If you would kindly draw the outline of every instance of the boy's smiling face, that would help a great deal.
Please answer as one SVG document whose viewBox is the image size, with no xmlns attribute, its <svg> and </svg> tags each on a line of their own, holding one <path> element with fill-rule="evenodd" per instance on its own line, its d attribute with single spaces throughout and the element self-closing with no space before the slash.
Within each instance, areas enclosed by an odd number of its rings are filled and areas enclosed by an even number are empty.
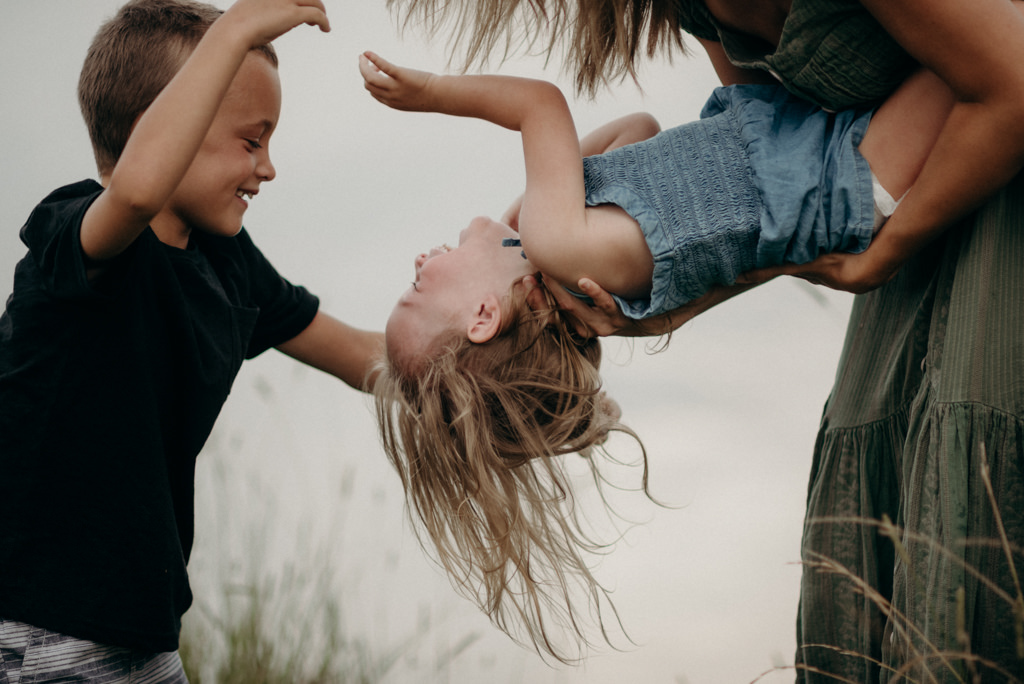
<svg viewBox="0 0 1024 684">
<path fill-rule="evenodd" d="M 281 87 L 276 67 L 258 52 L 250 52 L 245 58 L 229 88 L 198 152 L 183 179 L 164 208 L 150 223 L 163 242 L 180 247 L 186 246 L 191 229 L 224 236 L 233 236 L 240 230 L 249 199 L 259 191 L 261 183 L 272 180 L 277 175 L 269 156 L 269 141 L 279 119 L 281 106 Z"/>
</svg>

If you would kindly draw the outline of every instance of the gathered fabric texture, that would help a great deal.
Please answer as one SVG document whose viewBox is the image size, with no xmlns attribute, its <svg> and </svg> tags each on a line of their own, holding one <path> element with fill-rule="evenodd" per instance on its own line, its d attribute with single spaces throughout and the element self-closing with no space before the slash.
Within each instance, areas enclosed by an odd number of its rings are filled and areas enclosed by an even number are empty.
<svg viewBox="0 0 1024 684">
<path fill-rule="evenodd" d="M 905 266 L 890 284 L 856 299 L 832 393 L 825 408 L 812 466 L 803 544 L 804 569 L 798 625 L 798 682 L 836 681 L 814 670 L 865 682 L 911 681 L 968 682 L 971 670 L 992 675 L 1000 669 L 1019 677 L 1024 660 L 1018 652 L 1018 620 L 1013 611 L 1020 591 L 1011 568 L 1024 575 L 1024 345 L 1024 175 Z"/>
</svg>

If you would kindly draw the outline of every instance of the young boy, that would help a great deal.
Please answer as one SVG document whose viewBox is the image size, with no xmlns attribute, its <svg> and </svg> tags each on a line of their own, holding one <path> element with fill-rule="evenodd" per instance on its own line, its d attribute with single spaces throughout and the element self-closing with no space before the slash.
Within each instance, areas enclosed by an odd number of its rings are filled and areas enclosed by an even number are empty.
<svg viewBox="0 0 1024 684">
<path fill-rule="evenodd" d="M 239 0 L 225 12 L 188 0 L 133 0 L 99 31 L 85 60 L 78 92 L 97 160 L 100 182 L 85 181 L 56 190 L 35 209 L 20 233 L 29 253 L 16 268 L 14 288 L 0 326 L 0 682 L 65 680 L 74 672 L 77 681 L 185 681 L 177 650 L 181 617 L 192 602 L 186 567 L 193 542 L 193 467 L 242 361 L 273 346 L 362 390 L 381 341 L 380 334 L 356 330 L 318 311 L 318 299 L 279 276 L 241 228 L 248 200 L 276 175 L 267 150 L 280 113 L 280 87 L 271 40 L 303 23 L 330 30 L 321 0 Z"/>
</svg>

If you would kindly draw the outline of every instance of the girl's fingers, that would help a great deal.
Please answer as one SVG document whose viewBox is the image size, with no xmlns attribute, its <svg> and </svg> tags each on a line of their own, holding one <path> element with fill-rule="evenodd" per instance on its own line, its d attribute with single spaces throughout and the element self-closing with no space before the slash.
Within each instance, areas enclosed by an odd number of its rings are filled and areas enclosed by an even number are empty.
<svg viewBox="0 0 1024 684">
<path fill-rule="evenodd" d="M 366 51 L 363 54 L 370 63 L 380 72 L 389 76 L 393 77 L 397 69 L 395 66 L 372 51 Z"/>
</svg>

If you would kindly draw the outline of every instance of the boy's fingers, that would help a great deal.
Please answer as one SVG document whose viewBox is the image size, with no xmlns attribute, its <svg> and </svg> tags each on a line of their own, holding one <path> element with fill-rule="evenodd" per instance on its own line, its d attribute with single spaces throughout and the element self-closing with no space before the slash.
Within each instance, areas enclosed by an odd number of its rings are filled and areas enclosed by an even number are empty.
<svg viewBox="0 0 1024 684">
<path fill-rule="evenodd" d="M 320 0 L 303 0 L 302 4 L 311 8 L 310 17 L 305 23 L 309 25 L 314 25 L 318 26 L 322 32 L 329 32 L 331 29 L 329 20 L 326 13 L 326 8 Z"/>
<path fill-rule="evenodd" d="M 302 23 L 311 26 L 318 26 L 322 32 L 330 32 L 330 23 L 326 13 L 326 9 L 320 0 L 301 0 L 297 3 L 302 12 L 301 17 Z"/>
</svg>

